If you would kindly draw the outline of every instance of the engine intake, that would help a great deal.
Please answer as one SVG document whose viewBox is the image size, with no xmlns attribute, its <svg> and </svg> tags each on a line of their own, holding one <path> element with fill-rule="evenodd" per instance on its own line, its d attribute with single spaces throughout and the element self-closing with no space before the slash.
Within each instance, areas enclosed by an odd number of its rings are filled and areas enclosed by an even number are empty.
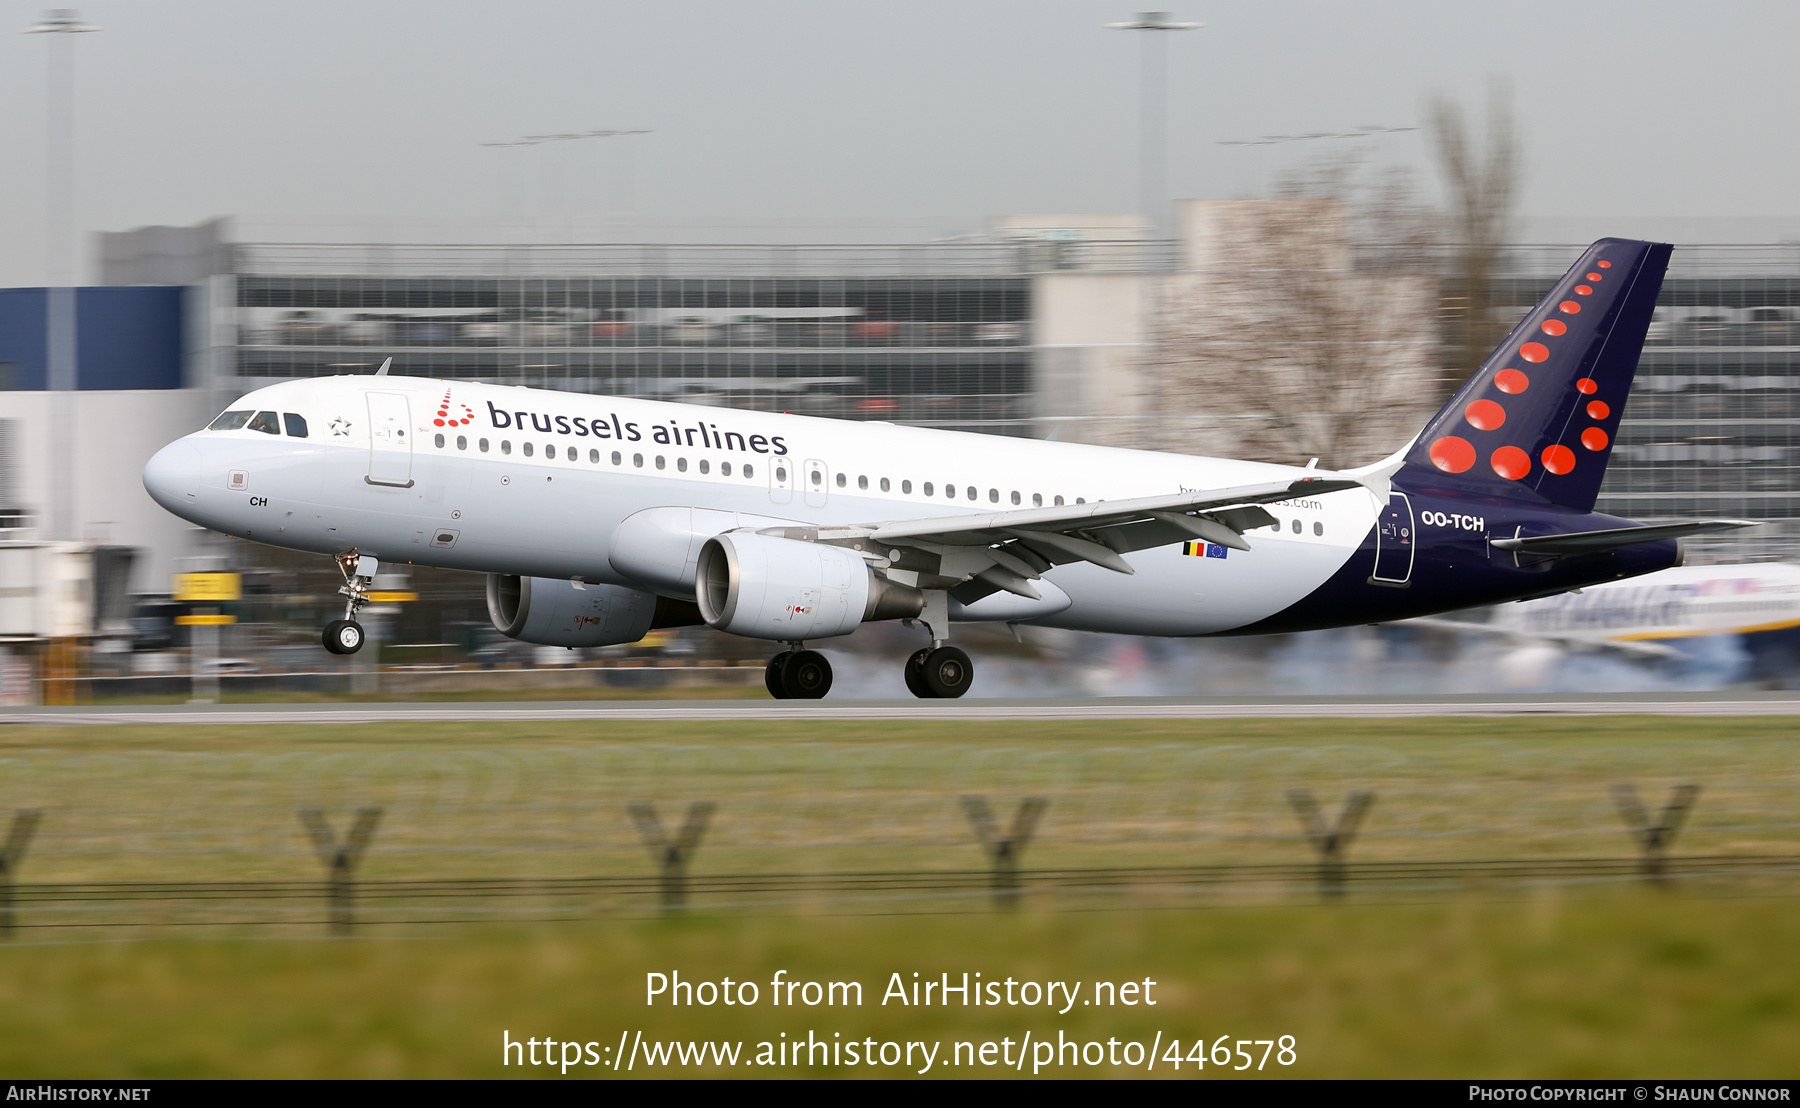
<svg viewBox="0 0 1800 1108">
<path fill-rule="evenodd" d="M 507 637 L 542 645 L 584 647 L 626 644 L 640 640 L 652 629 L 659 601 L 654 593 L 607 584 L 589 583 L 578 585 L 566 579 L 551 579 L 488 574 L 487 599 L 489 614 L 495 628 Z"/>
<path fill-rule="evenodd" d="M 840 547 L 747 532 L 733 532 L 708 538 L 698 557 L 696 601 L 709 626 L 732 634 L 786 641 L 838 636 L 851 633 L 861 622 L 916 617 L 924 611 L 925 597 L 920 591 L 876 575 L 857 552 Z"/>
</svg>

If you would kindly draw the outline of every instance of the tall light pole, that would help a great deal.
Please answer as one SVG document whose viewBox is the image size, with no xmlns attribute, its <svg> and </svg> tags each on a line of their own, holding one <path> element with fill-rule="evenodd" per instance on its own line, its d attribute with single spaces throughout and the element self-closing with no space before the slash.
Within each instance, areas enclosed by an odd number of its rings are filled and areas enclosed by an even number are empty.
<svg viewBox="0 0 1800 1108">
<path fill-rule="evenodd" d="M 1166 133 L 1166 53 L 1164 32 L 1182 31 L 1204 27 L 1203 23 L 1170 21 L 1168 12 L 1140 12 L 1135 20 L 1108 24 L 1107 28 L 1142 32 L 1140 69 L 1141 89 L 1139 202 L 1142 213 L 1151 220 L 1153 238 L 1166 240 L 1171 234 L 1167 224 L 1166 175 L 1164 148 Z"/>
<path fill-rule="evenodd" d="M 534 147 L 549 143 L 577 141 L 596 138 L 610 138 L 653 133 L 647 129 L 594 129 L 586 131 L 531 135 L 515 139 L 480 143 L 483 147 L 504 149 L 513 148 Z M 504 196 L 497 198 L 501 209 L 501 219 L 504 223 Z M 524 207 L 524 183 L 521 179 L 521 208 Z M 540 181 L 540 195 L 542 190 Z"/>
<path fill-rule="evenodd" d="M 50 402 L 51 485 L 50 538 L 57 540 L 77 539 L 80 525 L 73 470 L 75 451 L 74 389 L 78 388 L 76 338 L 77 330 L 74 252 L 73 79 L 72 35 L 100 30 L 82 21 L 74 9 L 51 9 L 23 34 L 49 34 L 47 134 L 46 302 L 47 386 Z"/>
</svg>

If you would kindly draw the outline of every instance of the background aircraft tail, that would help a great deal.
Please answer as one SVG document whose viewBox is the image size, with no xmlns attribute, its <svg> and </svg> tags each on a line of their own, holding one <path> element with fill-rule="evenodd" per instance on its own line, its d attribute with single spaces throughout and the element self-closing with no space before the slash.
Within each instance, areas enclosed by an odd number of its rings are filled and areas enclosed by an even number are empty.
<svg viewBox="0 0 1800 1108">
<path fill-rule="evenodd" d="M 1593 508 L 1672 249 L 1670 245 L 1618 239 L 1597 241 L 1515 328 L 1427 426 L 1406 455 L 1404 468 L 1422 482 L 1466 493 L 1515 499 L 1537 499 L 1588 512 Z"/>
</svg>

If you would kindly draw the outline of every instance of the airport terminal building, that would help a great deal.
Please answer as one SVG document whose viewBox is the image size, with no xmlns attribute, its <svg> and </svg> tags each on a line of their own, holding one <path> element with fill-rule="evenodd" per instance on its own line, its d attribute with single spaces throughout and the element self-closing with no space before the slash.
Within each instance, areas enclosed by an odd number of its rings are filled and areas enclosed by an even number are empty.
<svg viewBox="0 0 1800 1108">
<path fill-rule="evenodd" d="M 512 246 L 233 242 L 224 222 L 101 235 L 100 289 L 83 290 L 81 345 L 71 444 L 50 442 L 42 324 L 25 289 L 0 300 L 0 384 L 14 395 L 0 423 L 0 523 L 8 538 L 90 540 L 140 548 L 132 589 L 157 594 L 186 559 L 218 555 L 213 540 L 159 511 L 128 479 L 156 447 L 190 430 L 245 390 L 293 377 L 367 373 L 392 356 L 392 372 L 1126 446 L 1167 446 L 1166 421 L 1219 413 L 1173 411 L 1148 370 L 1158 358 L 1150 309 L 1173 275 L 1208 264 L 1190 242 L 1150 242 L 1138 217 L 1050 216 L 997 219 L 988 233 L 956 241 L 874 246 L 609 244 Z M 1773 245 L 1678 247 L 1603 488 L 1600 510 L 1637 519 L 1720 515 L 1769 521 L 1765 527 L 1694 543 L 1692 560 L 1762 559 L 1800 556 L 1800 249 Z M 1517 247 L 1508 257 L 1501 299 L 1523 313 L 1562 272 L 1581 245 Z M 76 517 L 51 535 L 57 468 L 70 469 Z M 107 334 L 153 334 L 156 354 L 134 367 Z M 1421 320 L 1439 316 L 1436 302 L 1419 305 Z M 1204 408 L 1202 385 L 1181 402 Z M 1422 394 L 1416 410 L 1434 409 L 1439 398 Z"/>
</svg>

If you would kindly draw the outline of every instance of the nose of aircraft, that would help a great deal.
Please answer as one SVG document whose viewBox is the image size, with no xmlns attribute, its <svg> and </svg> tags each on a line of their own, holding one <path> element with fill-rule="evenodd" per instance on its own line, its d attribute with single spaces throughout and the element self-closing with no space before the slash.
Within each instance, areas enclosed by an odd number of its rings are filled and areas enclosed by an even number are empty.
<svg viewBox="0 0 1800 1108">
<path fill-rule="evenodd" d="M 200 452 L 193 443 L 183 438 L 162 448 L 146 463 L 142 478 L 145 489 L 157 503 L 175 514 L 184 516 L 192 510 L 197 498 L 200 472 Z"/>
</svg>

